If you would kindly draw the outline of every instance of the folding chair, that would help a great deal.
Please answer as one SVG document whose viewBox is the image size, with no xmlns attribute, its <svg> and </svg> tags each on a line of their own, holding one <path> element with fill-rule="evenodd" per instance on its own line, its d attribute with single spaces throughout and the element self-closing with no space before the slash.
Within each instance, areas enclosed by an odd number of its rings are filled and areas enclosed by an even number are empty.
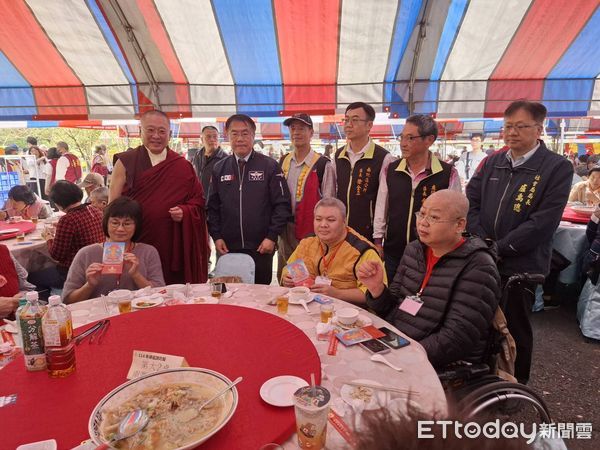
<svg viewBox="0 0 600 450">
<path fill-rule="evenodd" d="M 240 277 L 243 283 L 254 284 L 255 278 L 255 264 L 253 259 L 248 255 L 241 253 L 228 253 L 218 258 L 215 269 L 213 273 L 215 278 L 219 277 L 236 276 Z"/>
</svg>

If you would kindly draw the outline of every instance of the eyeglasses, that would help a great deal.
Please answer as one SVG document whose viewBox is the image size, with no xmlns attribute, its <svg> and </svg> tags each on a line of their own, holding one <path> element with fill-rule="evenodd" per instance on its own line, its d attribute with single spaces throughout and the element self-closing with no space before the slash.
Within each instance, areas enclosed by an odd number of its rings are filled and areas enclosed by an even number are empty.
<svg viewBox="0 0 600 450">
<path fill-rule="evenodd" d="M 410 135 L 406 136 L 400 135 L 397 139 L 401 142 L 406 141 L 410 143 L 419 138 L 423 138 L 427 137 L 427 135 L 423 135 L 411 136 Z"/>
<path fill-rule="evenodd" d="M 135 226 L 135 222 L 133 221 L 128 220 L 124 221 L 113 220 L 109 220 L 108 225 L 111 227 L 116 229 L 120 227 L 126 228 L 130 228 Z"/>
<path fill-rule="evenodd" d="M 515 132 L 519 133 L 524 130 L 529 128 L 541 126 L 539 124 L 527 125 L 523 124 L 519 124 L 517 125 L 506 125 L 502 127 L 503 131 L 508 133 L 512 131 L 517 131 Z"/>
<path fill-rule="evenodd" d="M 436 216 L 427 215 L 419 211 L 415 213 L 416 220 L 419 221 L 424 221 L 428 223 L 430 225 L 441 223 L 449 223 L 454 222 L 460 218 L 445 220 L 440 218 Z"/>
<path fill-rule="evenodd" d="M 352 117 L 354 118 L 345 118 L 341 120 L 342 124 L 346 125 L 350 123 L 354 126 L 355 125 L 356 125 L 360 122 L 368 122 L 371 120 L 367 119 L 361 119 L 357 117 Z"/>
</svg>

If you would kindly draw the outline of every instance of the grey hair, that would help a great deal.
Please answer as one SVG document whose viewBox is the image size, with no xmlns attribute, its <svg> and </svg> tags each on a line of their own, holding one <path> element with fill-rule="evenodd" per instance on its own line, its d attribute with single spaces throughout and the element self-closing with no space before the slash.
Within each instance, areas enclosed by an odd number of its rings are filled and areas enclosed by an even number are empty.
<svg viewBox="0 0 600 450">
<path fill-rule="evenodd" d="M 337 208 L 340 212 L 344 220 L 346 220 L 346 212 L 347 210 L 345 205 L 338 199 L 334 197 L 325 197 L 320 200 L 314 207 L 314 214 L 316 214 L 317 209 L 320 207 L 332 207 Z"/>
<path fill-rule="evenodd" d="M 438 127 L 436 122 L 431 116 L 422 114 L 410 115 L 406 120 L 406 123 L 410 123 L 417 126 L 419 134 L 422 136 L 426 136 L 433 135 L 435 140 L 437 139 L 438 133 Z"/>
<path fill-rule="evenodd" d="M 98 187 L 91 192 L 89 196 L 91 198 L 89 199 L 94 198 L 98 201 L 104 201 L 108 203 L 109 193 L 109 189 L 106 187 Z"/>
</svg>

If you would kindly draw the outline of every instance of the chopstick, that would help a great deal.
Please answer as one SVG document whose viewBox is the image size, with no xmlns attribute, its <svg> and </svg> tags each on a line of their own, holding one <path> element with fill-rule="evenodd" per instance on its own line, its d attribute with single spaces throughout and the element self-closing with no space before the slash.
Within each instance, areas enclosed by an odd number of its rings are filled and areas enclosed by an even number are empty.
<svg viewBox="0 0 600 450">
<path fill-rule="evenodd" d="M 408 396 L 419 396 L 419 393 L 406 389 L 374 384 L 361 382 L 351 381 L 345 381 L 344 384 L 353 386 L 357 386 L 364 387 L 376 390 L 387 391 L 394 392 L 407 395 Z"/>
<path fill-rule="evenodd" d="M 97 323 L 85 331 L 76 336 L 74 339 L 75 344 L 78 345 L 82 342 L 84 338 L 95 332 L 101 328 L 107 320 L 102 320 Z"/>
<path fill-rule="evenodd" d="M 99 334 L 97 343 L 100 344 L 106 332 L 110 325 L 110 321 L 108 320 L 106 320 L 106 322 Z"/>
</svg>

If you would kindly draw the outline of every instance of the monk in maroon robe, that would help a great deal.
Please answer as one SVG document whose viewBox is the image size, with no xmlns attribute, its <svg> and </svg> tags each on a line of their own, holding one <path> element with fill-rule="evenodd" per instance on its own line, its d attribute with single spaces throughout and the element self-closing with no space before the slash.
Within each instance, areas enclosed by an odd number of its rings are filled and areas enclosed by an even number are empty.
<svg viewBox="0 0 600 450">
<path fill-rule="evenodd" d="M 144 114 L 141 119 L 141 133 L 143 145 L 135 149 L 119 154 L 113 172 L 110 189 L 110 201 L 124 194 L 134 199 L 142 205 L 143 215 L 143 225 L 140 241 L 154 246 L 159 252 L 166 284 L 181 283 L 203 283 L 207 281 L 209 251 L 203 190 L 192 165 L 185 159 L 167 147 L 170 136 L 169 119 L 165 114 L 159 111 L 151 111 Z"/>
</svg>

